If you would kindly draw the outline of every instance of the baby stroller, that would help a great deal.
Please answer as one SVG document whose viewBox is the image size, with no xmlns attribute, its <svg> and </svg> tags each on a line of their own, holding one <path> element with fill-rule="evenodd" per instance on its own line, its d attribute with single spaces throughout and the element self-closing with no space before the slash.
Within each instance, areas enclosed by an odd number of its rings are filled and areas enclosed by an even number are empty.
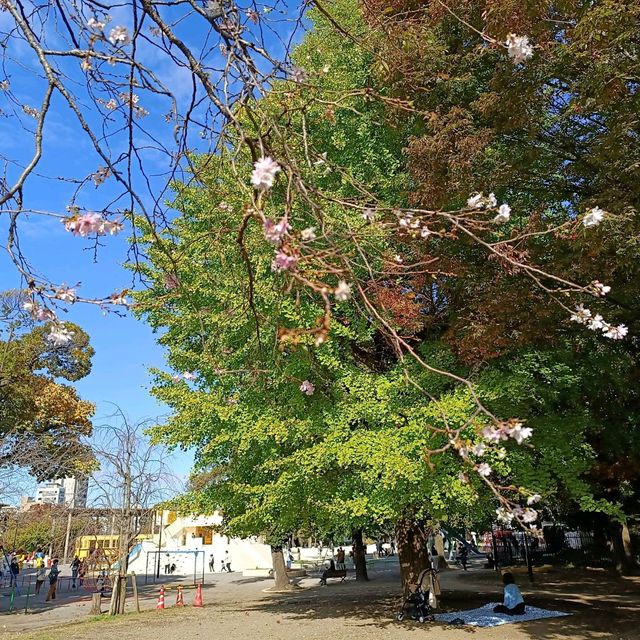
<svg viewBox="0 0 640 640">
<path fill-rule="evenodd" d="M 435 577 L 436 572 L 433 568 L 429 568 L 422 571 L 419 575 L 415 591 L 411 592 L 404 601 L 400 610 L 396 615 L 396 620 L 401 621 L 406 617 L 421 623 L 434 620 L 429 603 L 429 590 L 425 583 L 427 576 L 431 574 Z"/>
</svg>

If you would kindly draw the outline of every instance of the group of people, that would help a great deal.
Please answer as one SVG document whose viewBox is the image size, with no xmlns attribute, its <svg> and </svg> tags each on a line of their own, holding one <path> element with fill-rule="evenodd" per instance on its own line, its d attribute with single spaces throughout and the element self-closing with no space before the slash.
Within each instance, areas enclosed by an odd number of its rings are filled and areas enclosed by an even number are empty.
<svg viewBox="0 0 640 640">
<path fill-rule="evenodd" d="M 231 560 L 230 555 L 228 550 L 226 550 L 223 558 L 221 558 L 219 571 L 220 573 L 225 572 L 231 573 Z M 209 570 L 211 573 L 215 572 L 215 559 L 213 554 L 210 554 L 209 559 Z"/>
<path fill-rule="evenodd" d="M 15 590 L 16 594 L 21 595 L 21 582 L 19 577 L 24 568 L 35 568 L 35 586 L 34 595 L 39 595 L 44 584 L 48 583 L 46 601 L 55 600 L 60 573 L 59 562 L 57 558 L 48 558 L 42 549 L 38 549 L 31 554 L 19 554 L 14 551 L 10 553 L 0 546 L 0 577 L 4 577 L 7 572 L 9 579 L 9 588 Z M 75 589 L 82 586 L 86 572 L 86 564 L 76 556 L 71 564 L 71 588 Z"/>
</svg>

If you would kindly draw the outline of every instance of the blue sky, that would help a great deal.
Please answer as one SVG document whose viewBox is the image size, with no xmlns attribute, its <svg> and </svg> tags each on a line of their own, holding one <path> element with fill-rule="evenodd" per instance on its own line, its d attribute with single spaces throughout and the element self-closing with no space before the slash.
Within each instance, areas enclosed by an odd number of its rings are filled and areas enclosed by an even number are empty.
<svg viewBox="0 0 640 640">
<path fill-rule="evenodd" d="M 128 315 L 105 314 L 93 305 L 73 304 L 58 316 L 81 325 L 90 336 L 95 355 L 91 374 L 76 384 L 80 396 L 97 404 L 96 422 L 113 411 L 112 403 L 117 403 L 132 420 L 163 416 L 168 410 L 150 397 L 148 368 L 164 366 L 163 354 L 148 326 Z M 20 246 L 31 267 L 52 283 L 74 286 L 80 281 L 79 294 L 88 297 L 104 297 L 132 286 L 132 274 L 122 267 L 127 258 L 129 228 L 119 236 L 102 238 L 99 250 L 94 257 L 92 240 L 72 237 L 57 218 L 21 215 L 19 224 Z M 104 164 L 58 95 L 54 99 L 45 130 L 43 157 L 36 174 L 28 179 L 24 193 L 24 207 L 64 214 L 78 185 L 73 180 L 85 178 Z M 13 61 L 5 58 L 4 69 L 12 88 L 0 101 L 0 156 L 10 159 L 7 171 L 10 180 L 29 159 L 33 149 L 33 140 L 21 127 L 34 128 L 35 121 L 22 113 L 21 105 L 39 106 L 42 100 L 43 86 L 36 63 L 26 45 L 18 43 L 12 51 Z M 162 76 L 179 100 L 186 100 L 191 81 L 189 75 L 158 57 L 158 52 L 149 47 L 140 53 Z M 144 120 L 144 126 L 155 136 L 169 144 L 174 126 L 165 122 L 166 107 L 157 96 L 140 92 L 140 103 L 151 112 Z M 21 289 L 26 285 L 10 260 L 4 243 L 9 223 L 7 214 L 0 216 L 0 289 Z M 60 62 L 64 71 L 73 78 L 72 84 L 83 105 L 87 119 L 99 132 L 103 116 L 83 96 L 85 77 L 74 58 Z M 97 189 L 90 183 L 75 202 L 89 210 L 100 211 L 119 193 L 112 178 Z M 271 14 L 279 21 L 274 27 L 285 42 L 294 34 L 295 23 L 286 20 L 298 12 L 301 1 L 277 2 L 284 11 Z M 192 452 L 176 452 L 173 467 L 177 474 L 187 476 L 193 460 Z M 152 174 L 166 171 L 166 159 L 149 149 L 144 157 Z M 185 31 L 185 39 L 197 49 L 206 39 L 206 28 Z M 115 23 L 130 26 L 131 21 L 125 5 L 111 11 Z M 267 34 L 266 42 L 275 56 L 282 57 L 284 50 L 281 41 Z M 161 187 L 163 181 L 154 179 L 143 200 L 148 207 Z M 0 16 L 0 31 L 9 30 L 11 17 L 4 13 Z M 115 158 L 123 135 L 115 133 L 111 141 Z M 198 141 L 194 131 L 194 146 L 208 144 L 207 140 Z M 128 206 L 126 197 L 114 206 Z M 111 129 L 118 129 L 117 113 Z M 299 41 L 301 33 L 292 38 Z"/>
</svg>

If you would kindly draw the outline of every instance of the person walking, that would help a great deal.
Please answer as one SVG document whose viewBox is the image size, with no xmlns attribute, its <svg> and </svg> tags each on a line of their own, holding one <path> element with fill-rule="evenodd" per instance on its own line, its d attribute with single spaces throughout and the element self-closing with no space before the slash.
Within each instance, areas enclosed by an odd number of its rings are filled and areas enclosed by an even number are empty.
<svg viewBox="0 0 640 640">
<path fill-rule="evenodd" d="M 210 554 L 209 561 L 209 571 L 213 573 L 214 571 L 214 555 L 212 554 Z"/>
<path fill-rule="evenodd" d="M 9 589 L 15 588 L 17 595 L 21 595 L 17 580 L 20 570 L 20 566 L 17 558 L 14 553 L 11 560 L 9 567 L 10 579 Z"/>
<path fill-rule="evenodd" d="M 459 562 L 462 566 L 464 571 L 467 571 L 468 556 L 468 552 L 467 547 L 463 543 L 459 543 L 457 553 L 457 558 Z"/>
<path fill-rule="evenodd" d="M 58 566 L 58 559 L 54 557 L 49 573 L 49 589 L 47 594 L 46 601 L 55 600 L 56 598 L 56 594 L 58 577 L 60 573 Z"/>
<path fill-rule="evenodd" d="M 84 581 L 87 569 L 85 560 L 83 558 L 80 562 L 78 569 L 79 583 L 80 588 L 84 585 Z"/>
<path fill-rule="evenodd" d="M 36 558 L 36 574 L 35 591 L 35 595 L 38 595 L 45 580 L 46 576 L 46 569 L 43 558 Z"/>
<path fill-rule="evenodd" d="M 71 564 L 72 579 L 72 583 L 71 588 L 76 590 L 77 586 L 77 580 L 79 572 L 80 565 L 80 561 L 78 557 L 79 556 L 75 556 L 73 561 Z"/>
<path fill-rule="evenodd" d="M 231 573 L 231 562 L 230 555 L 228 549 L 225 552 L 225 560 L 224 560 L 226 567 L 227 572 Z"/>
</svg>

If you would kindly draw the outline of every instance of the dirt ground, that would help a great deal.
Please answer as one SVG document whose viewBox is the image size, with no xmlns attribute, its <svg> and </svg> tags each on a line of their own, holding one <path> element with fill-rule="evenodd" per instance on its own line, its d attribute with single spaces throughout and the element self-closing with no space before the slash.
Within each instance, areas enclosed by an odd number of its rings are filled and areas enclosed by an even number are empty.
<svg viewBox="0 0 640 640">
<path fill-rule="evenodd" d="M 0 616 L 0 639 L 17 638 L 24 640 L 93 640 L 106 634 L 118 640 L 184 640 L 219 638 L 226 640 L 318 640 L 331 639 L 370 640 L 431 638 L 435 640 L 456 640 L 472 638 L 476 640 L 640 640 L 640 578 L 616 579 L 601 571 L 539 571 L 532 585 L 522 573 L 517 579 L 529 604 L 572 613 L 568 617 L 512 624 L 487 629 L 448 626 L 436 623 L 396 622 L 394 616 L 399 604 L 397 563 L 391 560 L 375 563 L 369 583 L 359 584 L 352 580 L 320 587 L 316 578 L 302 579 L 300 590 L 289 594 L 270 594 L 265 592 L 271 581 L 255 578 L 243 578 L 237 574 L 208 576 L 204 609 L 170 607 L 161 613 L 153 610 L 112 619 L 87 619 L 87 603 L 64 606 L 83 622 L 67 624 L 49 608 L 36 609 L 32 615 Z M 492 571 L 473 569 L 467 573 L 455 568 L 442 574 L 442 609 L 448 611 L 469 609 L 500 598 L 501 588 L 499 577 Z M 149 594 L 144 606 L 154 607 L 153 594 Z M 48 623 L 56 626 L 33 631 Z M 194 596 L 187 594 L 186 603 L 191 604 Z M 166 603 L 171 604 L 175 596 L 168 595 Z"/>
</svg>

